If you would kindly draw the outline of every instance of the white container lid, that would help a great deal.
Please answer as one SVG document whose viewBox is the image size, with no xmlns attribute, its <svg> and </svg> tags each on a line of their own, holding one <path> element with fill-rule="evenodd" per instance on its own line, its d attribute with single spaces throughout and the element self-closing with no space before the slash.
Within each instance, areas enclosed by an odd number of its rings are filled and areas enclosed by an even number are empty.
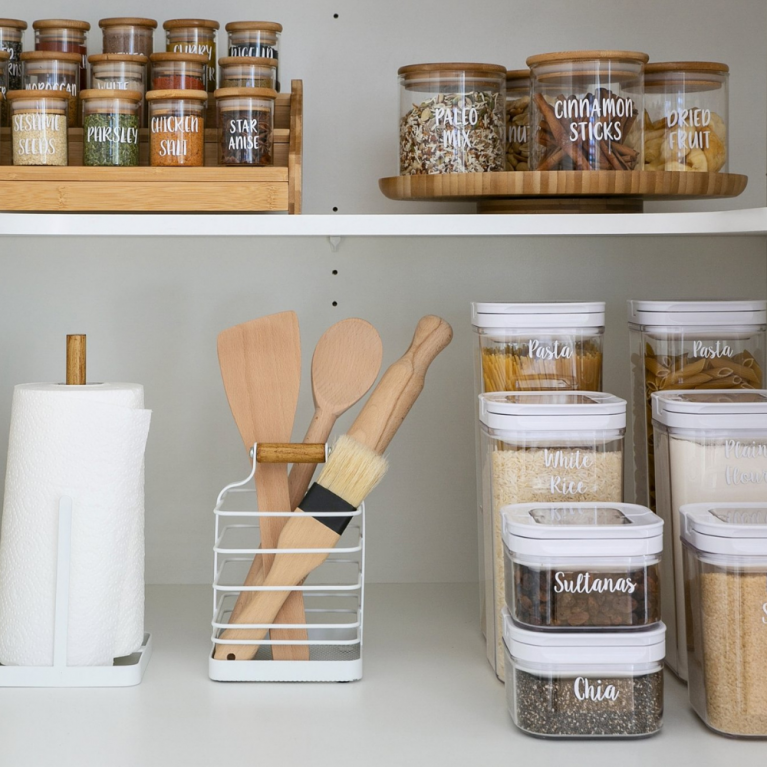
<svg viewBox="0 0 767 767">
<path fill-rule="evenodd" d="M 717 554 L 728 554 L 738 556 L 767 556 L 767 502 L 733 502 L 729 503 L 701 503 L 681 505 L 680 509 L 682 520 L 682 539 L 702 553 Z"/>
<path fill-rule="evenodd" d="M 508 505 L 502 509 L 503 542 L 513 554 L 529 555 L 608 558 L 642 556 L 661 553 L 663 546 L 663 521 L 646 507 L 632 504 L 601 502 L 579 502 L 575 503 L 531 503 Z"/>
<path fill-rule="evenodd" d="M 645 630 L 633 631 L 570 632 L 564 631 L 537 631 L 523 628 L 513 622 L 507 608 L 503 608 L 503 634 L 506 645 L 512 657 L 518 660 L 536 663 L 562 664 L 567 666 L 594 665 L 604 666 L 653 663 L 665 659 L 665 640 L 666 628 L 663 622 Z"/>
<path fill-rule="evenodd" d="M 537 392 L 531 391 L 510 393 L 498 392 L 480 394 L 479 415 L 481 423 L 489 428 L 504 431 L 546 431 L 559 432 L 572 431 L 615 430 L 626 429 L 626 401 L 608 393 L 572 391 L 566 392 Z"/>
<path fill-rule="evenodd" d="M 472 316 L 472 325 L 477 328 L 497 328 L 510 330 L 528 328 L 603 328 L 605 324 L 605 302 L 557 302 L 535 303 L 487 303 L 473 302 L 471 306 Z"/>
<path fill-rule="evenodd" d="M 653 420 L 672 429 L 702 429 L 721 430 L 725 433 L 738 430 L 767 430 L 767 390 L 741 390 L 687 390 L 654 392 L 651 397 Z"/>
<path fill-rule="evenodd" d="M 763 325 L 767 323 L 767 300 L 743 300 L 665 301 L 628 300 L 628 319 L 630 325 L 652 326 L 709 327 L 724 326 Z"/>
</svg>

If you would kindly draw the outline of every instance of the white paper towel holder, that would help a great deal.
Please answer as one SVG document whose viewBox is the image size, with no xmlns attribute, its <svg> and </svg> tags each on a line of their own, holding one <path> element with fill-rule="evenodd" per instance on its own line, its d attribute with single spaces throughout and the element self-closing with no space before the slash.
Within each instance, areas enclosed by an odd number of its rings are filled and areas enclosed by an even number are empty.
<svg viewBox="0 0 767 767">
<path fill-rule="evenodd" d="M 128 657 L 115 659 L 113 666 L 66 666 L 67 647 L 72 510 L 72 498 L 65 496 L 60 499 L 57 556 L 54 632 L 54 654 L 52 666 L 0 666 L 0 687 L 126 687 L 140 684 L 152 653 L 152 640 L 150 634 L 145 634 L 140 648 Z"/>
</svg>

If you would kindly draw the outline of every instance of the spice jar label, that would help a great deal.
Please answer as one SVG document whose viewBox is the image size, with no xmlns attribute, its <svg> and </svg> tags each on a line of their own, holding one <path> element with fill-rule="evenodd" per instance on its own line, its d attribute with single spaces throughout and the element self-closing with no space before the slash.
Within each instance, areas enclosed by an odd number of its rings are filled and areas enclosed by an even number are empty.
<svg viewBox="0 0 767 767">
<path fill-rule="evenodd" d="M 182 53 L 201 54 L 207 56 L 209 63 L 205 68 L 206 79 L 207 81 L 205 90 L 214 91 L 216 84 L 216 47 L 215 43 L 192 43 L 180 42 L 168 44 L 168 50 L 177 53 Z M 155 89 L 161 89 L 169 86 L 163 85 L 161 88 L 155 84 Z"/>
<path fill-rule="evenodd" d="M 203 134 L 203 125 L 200 117 L 193 115 L 164 115 L 151 117 L 150 124 L 151 141 L 150 146 L 150 164 L 156 166 L 165 166 L 184 165 L 201 166 L 203 162 L 204 141 Z"/>
<path fill-rule="evenodd" d="M 721 116 L 709 109 L 694 108 L 692 109 L 666 109 L 662 118 L 654 121 L 645 112 L 645 165 L 648 170 L 696 171 L 703 172 L 719 172 L 727 162 L 726 141 L 726 126 Z"/>
<path fill-rule="evenodd" d="M 235 45 L 229 45 L 228 52 L 228 57 L 256 57 L 278 59 L 278 52 L 274 47 L 261 43 L 257 44 Z"/>
<path fill-rule="evenodd" d="M 36 112 L 14 114 L 12 118 L 13 165 L 49 165 L 62 166 L 67 164 L 67 117 L 62 114 L 48 114 Z"/>
<path fill-rule="evenodd" d="M 11 90 L 18 90 L 22 88 L 22 65 L 20 59 L 20 55 L 22 51 L 22 45 L 21 41 L 9 41 L 5 40 L 0 45 L 0 50 L 10 53 L 7 65 L 8 87 Z"/>
<path fill-rule="evenodd" d="M 84 121 L 85 142 L 84 147 L 84 165 L 89 166 L 137 166 L 139 157 L 139 119 L 137 114 L 86 114 Z"/>
</svg>

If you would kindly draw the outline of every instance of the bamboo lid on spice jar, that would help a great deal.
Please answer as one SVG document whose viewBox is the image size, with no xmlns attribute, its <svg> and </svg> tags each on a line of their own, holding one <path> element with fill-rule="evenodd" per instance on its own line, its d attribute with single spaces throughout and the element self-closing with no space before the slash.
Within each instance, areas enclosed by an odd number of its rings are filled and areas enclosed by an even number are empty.
<svg viewBox="0 0 767 767">
<path fill-rule="evenodd" d="M 205 54 L 201 54 L 181 52 L 158 52 L 150 55 L 149 59 L 152 63 L 175 62 L 187 62 L 203 64 L 207 64 L 210 58 Z"/>
<path fill-rule="evenodd" d="M 143 93 L 130 90 L 108 89 L 88 89 L 81 92 L 80 100 L 88 105 L 86 114 L 138 114 L 138 108 L 143 99 Z M 100 101 L 107 102 L 102 105 L 98 103 Z"/>
<path fill-rule="evenodd" d="M 42 29 L 68 29 L 88 31 L 92 28 L 89 22 L 77 20 L 59 19 L 45 19 L 33 22 L 33 29 L 37 30 Z"/>
<path fill-rule="evenodd" d="M 89 64 L 97 64 L 111 62 L 126 62 L 138 64 L 146 64 L 149 60 L 147 56 L 143 54 L 132 54 L 103 53 L 99 54 L 93 54 L 88 57 Z"/>
<path fill-rule="evenodd" d="M 166 30 L 193 27 L 199 27 L 217 30 L 221 27 L 218 21 L 203 19 L 172 19 L 164 22 L 163 27 Z"/>
<path fill-rule="evenodd" d="M 0 61 L 5 61 L 9 59 L 10 59 L 10 52 L 8 51 L 0 51 Z"/>
<path fill-rule="evenodd" d="M 507 70 L 506 77 L 507 82 L 511 82 L 520 80 L 529 79 L 531 74 L 530 69 L 519 69 L 517 70 Z"/>
<path fill-rule="evenodd" d="M 56 61 L 81 64 L 82 58 L 79 53 L 50 51 L 28 51 L 20 53 L 20 59 L 22 62 L 33 61 Z"/>
<path fill-rule="evenodd" d="M 419 79 L 424 76 L 434 75 L 443 72 L 462 72 L 475 76 L 500 75 L 505 79 L 507 71 L 504 66 L 492 64 L 451 62 L 444 62 L 440 63 L 429 63 L 408 65 L 399 68 L 398 75 L 403 77 L 407 80 L 412 79 Z"/>
<path fill-rule="evenodd" d="M 655 62 L 647 64 L 645 68 L 645 74 L 651 74 L 684 71 L 682 72 L 712 73 L 725 74 L 729 73 L 729 65 L 718 62 L 690 61 L 678 61 L 676 62 Z"/>
<path fill-rule="evenodd" d="M 230 22 L 226 24 L 225 29 L 228 32 L 246 31 L 253 30 L 260 30 L 280 33 L 283 31 L 283 27 L 280 23 L 264 21 L 238 21 L 236 22 Z"/>
<path fill-rule="evenodd" d="M 228 56 L 219 58 L 218 63 L 219 67 L 240 66 L 259 66 L 272 68 L 276 69 L 278 65 L 278 59 L 263 57 L 242 57 Z"/>
<path fill-rule="evenodd" d="M 20 90 L 8 91 L 5 96 L 8 101 L 20 100 L 27 99 L 31 101 L 42 100 L 60 102 L 62 111 L 68 110 L 69 95 L 64 91 L 58 90 L 45 90 L 31 89 L 29 90 Z"/>
<path fill-rule="evenodd" d="M 0 28 L 13 28 L 21 30 L 26 30 L 28 26 L 27 22 L 23 20 L 4 18 L 0 18 Z"/>
<path fill-rule="evenodd" d="M 646 93 L 657 93 L 677 89 L 690 93 L 716 90 L 721 88 L 729 75 L 729 66 L 719 62 L 689 61 L 679 61 L 675 62 L 654 62 L 646 65 L 644 82 Z"/>
<path fill-rule="evenodd" d="M 140 92 L 131 90 L 109 89 L 85 89 L 80 94 L 81 101 L 86 101 L 94 99 L 119 99 L 139 102 L 143 99 L 144 94 Z"/>
<path fill-rule="evenodd" d="M 269 88 L 262 88 L 256 87 L 252 88 L 246 87 L 229 87 L 218 89 L 214 92 L 214 96 L 217 100 L 230 98 L 243 97 L 248 97 L 273 100 L 277 98 L 277 91 Z"/>
<path fill-rule="evenodd" d="M 149 91 L 146 95 L 147 101 L 167 100 L 178 99 L 183 99 L 199 101 L 206 101 L 209 95 L 206 91 L 198 90 L 167 89 L 163 90 Z"/>
<path fill-rule="evenodd" d="M 116 26 L 136 26 L 156 29 L 158 25 L 158 21 L 149 18 L 131 17 L 114 17 L 99 20 L 99 27 L 104 28 Z"/>
</svg>

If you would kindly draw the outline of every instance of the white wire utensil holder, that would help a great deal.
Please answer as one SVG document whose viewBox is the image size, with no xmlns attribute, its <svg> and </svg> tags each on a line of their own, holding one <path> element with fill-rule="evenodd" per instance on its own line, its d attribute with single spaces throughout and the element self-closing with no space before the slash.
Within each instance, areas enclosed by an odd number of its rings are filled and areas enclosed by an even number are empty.
<svg viewBox="0 0 767 767">
<path fill-rule="evenodd" d="M 214 511 L 215 523 L 212 640 L 213 645 L 209 658 L 209 677 L 215 681 L 310 682 L 346 682 L 362 679 L 362 665 L 365 551 L 364 546 L 365 505 L 354 511 L 315 513 L 311 516 L 351 517 L 350 522 L 337 546 L 330 549 L 260 549 L 260 519 L 267 517 L 290 518 L 292 511 L 258 512 L 254 480 L 260 458 L 259 444 L 251 450 L 252 466 L 249 475 L 241 481 L 229 484 L 219 493 Z M 262 640 L 225 640 L 220 635 L 232 626 L 228 619 L 241 592 L 268 591 L 301 591 L 304 597 L 306 624 L 236 624 L 239 629 L 306 629 L 309 639 L 289 640 L 273 640 L 270 633 Z M 306 553 L 329 553 L 326 561 L 310 574 L 303 584 L 295 586 L 244 586 L 244 579 L 255 556 L 267 555 L 288 556 Z M 228 644 L 260 646 L 254 660 L 219 660 L 214 657 L 215 646 Z M 309 660 L 273 660 L 271 647 L 276 644 L 309 646 Z M 322 462 L 327 458 L 328 446 L 321 446 L 321 454 L 311 462 Z M 273 447 L 309 448 L 303 445 Z"/>
<path fill-rule="evenodd" d="M 59 506 L 53 648 L 53 664 L 49 666 L 0 666 L 0 687 L 126 687 L 140 684 L 152 653 L 152 640 L 149 634 L 144 635 L 142 645 L 135 653 L 115 660 L 112 666 L 67 666 L 68 625 L 70 588 L 71 541 L 73 502 L 70 497 L 64 496 L 60 499 Z"/>
</svg>

